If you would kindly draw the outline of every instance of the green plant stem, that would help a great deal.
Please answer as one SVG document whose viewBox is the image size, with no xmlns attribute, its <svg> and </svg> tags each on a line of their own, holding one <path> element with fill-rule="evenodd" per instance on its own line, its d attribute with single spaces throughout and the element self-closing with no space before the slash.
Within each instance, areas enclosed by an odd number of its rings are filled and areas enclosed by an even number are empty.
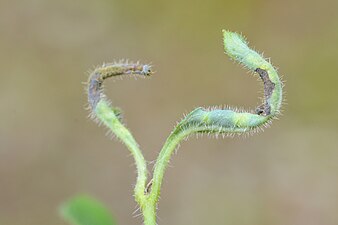
<svg viewBox="0 0 338 225">
<path fill-rule="evenodd" d="M 158 201 L 163 178 L 165 170 L 166 169 L 169 162 L 172 154 L 175 150 L 181 141 L 191 133 L 192 132 L 186 131 L 181 133 L 179 129 L 175 129 L 170 135 L 167 139 L 160 152 L 157 159 L 156 163 L 154 167 L 152 186 L 152 188 L 149 196 L 151 200 L 152 201 L 156 203 Z"/>
<path fill-rule="evenodd" d="M 156 204 L 155 204 L 149 199 L 148 198 L 142 208 L 142 212 L 144 221 L 144 225 L 156 225 Z"/>
<path fill-rule="evenodd" d="M 156 208 L 159 198 L 164 174 L 173 152 L 178 146 L 180 142 L 192 134 L 205 133 L 215 135 L 231 135 L 248 132 L 253 133 L 268 125 L 272 119 L 276 117 L 279 113 L 282 101 L 282 84 L 278 75 L 271 63 L 249 47 L 244 37 L 236 33 L 223 30 L 224 44 L 225 53 L 233 59 L 243 65 L 250 71 L 259 75 L 264 85 L 264 101 L 255 111 L 249 112 L 245 112 L 234 109 L 226 108 L 214 108 L 210 109 L 202 108 L 197 108 L 188 114 L 174 129 L 168 138 L 159 154 L 154 167 L 153 178 L 146 188 L 147 176 L 147 167 L 146 162 L 138 145 L 130 132 L 121 122 L 119 116 L 119 110 L 112 108 L 106 99 L 103 93 L 102 86 L 103 81 L 108 78 L 120 75 L 134 75 L 149 76 L 153 73 L 150 66 L 137 63 L 135 64 L 121 61 L 117 63 L 105 64 L 101 67 L 96 68 L 91 75 L 88 84 L 88 101 L 94 116 L 108 127 L 128 148 L 135 160 L 137 171 L 137 179 L 135 187 L 135 198 L 141 209 L 145 225 L 156 225 Z"/>
<path fill-rule="evenodd" d="M 135 199 L 139 204 L 143 204 L 145 196 L 144 197 L 144 192 L 147 179 L 147 169 L 146 162 L 140 149 L 139 148 L 137 143 L 132 135 L 128 129 L 122 124 L 109 105 L 105 100 L 100 100 L 95 109 L 96 115 L 99 119 L 101 121 L 123 142 L 127 147 L 131 153 L 134 158 L 137 170 L 137 180 L 134 191 L 135 191 Z"/>
</svg>

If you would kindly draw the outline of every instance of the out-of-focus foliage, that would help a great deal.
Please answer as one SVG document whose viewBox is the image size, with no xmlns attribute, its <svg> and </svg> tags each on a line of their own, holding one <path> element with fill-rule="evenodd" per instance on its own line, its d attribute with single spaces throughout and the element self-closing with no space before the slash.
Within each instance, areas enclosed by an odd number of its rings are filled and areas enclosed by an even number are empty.
<svg viewBox="0 0 338 225">
<path fill-rule="evenodd" d="M 86 195 L 80 195 L 71 199 L 62 205 L 60 210 L 63 218 L 73 225 L 116 225 L 116 223 L 110 212 L 99 202 L 95 199 Z"/>
</svg>

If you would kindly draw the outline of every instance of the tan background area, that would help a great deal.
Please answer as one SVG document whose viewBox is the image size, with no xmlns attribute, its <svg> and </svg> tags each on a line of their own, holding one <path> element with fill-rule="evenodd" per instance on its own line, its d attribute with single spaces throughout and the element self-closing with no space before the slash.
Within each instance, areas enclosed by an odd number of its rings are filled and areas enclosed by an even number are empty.
<svg viewBox="0 0 338 225">
<path fill-rule="evenodd" d="M 338 0 L 310 1 L 305 0 L 265 1 L 236 0 L 232 1 L 175 0 L 167 1 L 152 0 L 146 1 L 92 1 L 0 0 L 0 225 L 54 225 L 65 224 L 58 215 L 57 209 L 60 203 L 78 193 L 88 193 L 103 201 L 114 214 L 121 225 L 141 224 L 141 218 L 132 215 L 136 205 L 131 194 L 135 180 L 135 169 L 132 158 L 122 144 L 105 136 L 107 130 L 87 118 L 86 99 L 83 82 L 87 79 L 87 71 L 100 64 L 123 58 L 152 62 L 157 72 L 151 79 L 126 79 L 106 84 L 107 94 L 117 106 L 123 109 L 126 123 L 139 142 L 147 159 L 153 161 L 172 128 L 183 115 L 198 106 L 227 105 L 254 108 L 259 102 L 261 85 L 241 67 L 231 62 L 223 52 L 221 30 L 226 29 L 243 33 L 254 47 L 272 60 L 285 80 L 286 102 L 283 115 L 262 133 L 248 138 L 192 138 L 183 143 L 166 174 L 159 206 L 159 225 L 229 224 L 234 225 L 338 225 L 338 75 L 338 45 Z"/>
</svg>

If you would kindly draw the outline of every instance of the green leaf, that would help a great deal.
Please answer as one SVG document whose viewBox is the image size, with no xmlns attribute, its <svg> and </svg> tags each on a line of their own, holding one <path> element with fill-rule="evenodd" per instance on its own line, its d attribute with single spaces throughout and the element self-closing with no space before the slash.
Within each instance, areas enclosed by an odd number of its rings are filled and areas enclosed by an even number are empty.
<svg viewBox="0 0 338 225">
<path fill-rule="evenodd" d="M 115 220 L 111 214 L 102 203 L 93 198 L 86 195 L 80 195 L 75 197 L 64 203 L 61 207 L 61 216 L 72 225 L 116 225 Z"/>
</svg>

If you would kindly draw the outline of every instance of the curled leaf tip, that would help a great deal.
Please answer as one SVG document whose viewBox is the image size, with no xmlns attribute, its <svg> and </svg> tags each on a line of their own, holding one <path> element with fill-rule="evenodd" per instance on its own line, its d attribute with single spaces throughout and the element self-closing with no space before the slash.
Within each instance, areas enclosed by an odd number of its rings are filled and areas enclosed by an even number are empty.
<svg viewBox="0 0 338 225">
<path fill-rule="evenodd" d="M 254 50 L 249 47 L 247 42 L 243 36 L 239 34 L 229 31 L 223 30 L 224 45 L 225 53 L 231 58 L 238 62 L 251 71 L 257 73 L 260 77 L 263 82 L 264 86 L 264 100 L 263 104 L 256 109 L 256 114 L 268 117 L 273 117 L 279 113 L 282 101 L 282 83 L 278 75 L 276 70 L 271 63 Z"/>
<path fill-rule="evenodd" d="M 259 54 L 248 46 L 248 43 L 242 35 L 232 32 L 226 30 L 222 30 L 223 33 L 225 53 L 232 59 L 238 62 L 251 71 L 259 75 L 264 85 L 264 99 L 262 104 L 256 108 L 255 112 L 248 112 L 227 108 L 223 109 L 215 108 L 208 109 L 202 108 L 195 109 L 184 118 L 175 129 L 175 133 L 181 131 L 187 135 L 194 133 L 227 133 L 225 134 L 235 133 L 239 134 L 247 132 L 260 130 L 269 124 L 272 118 L 278 114 L 280 109 L 282 98 L 282 85 L 279 77 L 274 67 Z"/>
<path fill-rule="evenodd" d="M 104 80 L 111 77 L 125 75 L 133 75 L 148 76 L 153 75 L 152 66 L 148 64 L 140 64 L 139 62 L 135 63 L 121 60 L 122 61 L 111 63 L 104 63 L 102 66 L 98 67 L 90 74 L 88 84 L 87 90 L 88 96 L 88 102 L 91 109 L 95 110 L 97 105 L 104 97 L 102 86 Z"/>
</svg>

